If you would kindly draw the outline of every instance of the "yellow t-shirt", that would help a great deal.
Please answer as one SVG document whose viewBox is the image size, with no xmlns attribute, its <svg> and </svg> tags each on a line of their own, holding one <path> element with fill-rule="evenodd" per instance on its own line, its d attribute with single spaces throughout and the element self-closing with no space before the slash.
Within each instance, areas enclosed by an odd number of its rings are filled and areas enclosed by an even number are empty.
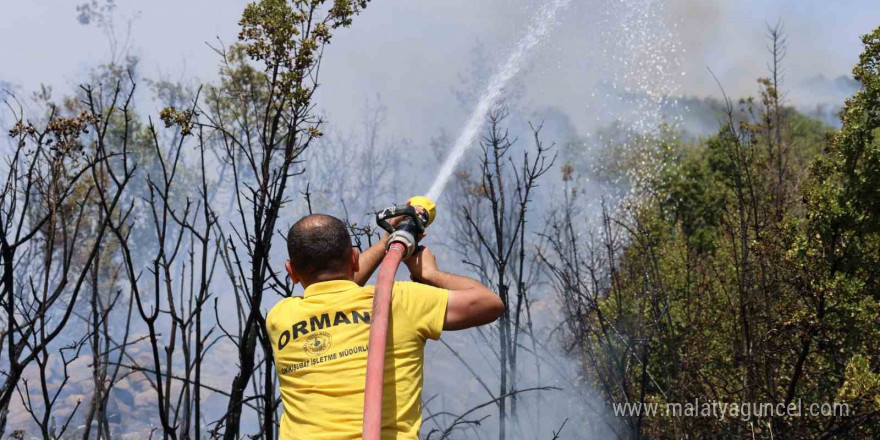
<svg viewBox="0 0 880 440">
<path fill-rule="evenodd" d="M 302 298 L 293 297 L 282 300 L 272 308 L 265 321 L 271 339 L 284 409 L 280 431 L 280 440 L 307 439 L 360 439 L 362 434 L 363 406 L 370 317 L 374 286 L 361 287 L 352 281 L 336 280 L 309 285 Z M 423 356 L 426 339 L 438 339 L 441 335 L 448 297 L 448 290 L 410 282 L 399 282 L 394 284 L 386 352 L 382 417 L 382 439 L 398 439 L 417 440 L 421 421 L 421 395 L 423 380 Z"/>
</svg>

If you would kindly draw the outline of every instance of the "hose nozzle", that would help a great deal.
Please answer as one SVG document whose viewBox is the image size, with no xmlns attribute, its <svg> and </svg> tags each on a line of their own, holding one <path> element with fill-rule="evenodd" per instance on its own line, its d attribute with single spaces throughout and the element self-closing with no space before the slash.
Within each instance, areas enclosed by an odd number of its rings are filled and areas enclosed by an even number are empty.
<svg viewBox="0 0 880 440">
<path fill-rule="evenodd" d="M 426 227 L 431 224 L 436 216 L 436 204 L 425 196 L 416 196 L 409 199 L 405 205 L 396 205 L 385 209 L 377 213 L 377 224 L 390 233 L 390 235 L 386 249 L 393 243 L 397 242 L 403 244 L 406 249 L 405 259 L 413 254 L 418 246 L 418 242 Z M 394 227 L 390 226 L 389 219 L 402 216 L 406 217 Z"/>
<path fill-rule="evenodd" d="M 408 205 L 410 205 L 423 208 L 427 213 L 428 217 L 425 223 L 425 227 L 429 226 L 432 223 L 436 216 L 436 204 L 430 199 L 425 196 L 412 196 L 407 202 Z"/>
</svg>

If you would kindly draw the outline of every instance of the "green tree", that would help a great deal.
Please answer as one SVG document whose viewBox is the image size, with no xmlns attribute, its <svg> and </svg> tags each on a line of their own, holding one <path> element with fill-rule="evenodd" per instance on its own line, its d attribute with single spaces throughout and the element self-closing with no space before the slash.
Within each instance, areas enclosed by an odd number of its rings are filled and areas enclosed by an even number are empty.
<svg viewBox="0 0 880 440">
<path fill-rule="evenodd" d="M 809 313 L 803 318 L 800 353 L 795 368 L 795 379 L 805 375 L 804 387 L 822 386 L 836 391 L 840 387 L 840 394 L 857 405 L 857 417 L 835 419 L 836 430 L 848 429 L 864 438 L 878 435 L 877 387 L 863 387 L 861 392 L 853 392 L 853 384 L 880 370 L 877 360 L 869 357 L 880 349 L 880 253 L 880 27 L 862 38 L 865 48 L 852 74 L 864 87 L 847 101 L 840 114 L 843 126 L 829 141 L 827 148 L 812 164 L 804 190 L 806 217 L 790 255 L 790 262 L 795 269 L 793 281 Z M 812 378 L 807 365 L 811 359 L 834 374 L 819 370 Z"/>
</svg>

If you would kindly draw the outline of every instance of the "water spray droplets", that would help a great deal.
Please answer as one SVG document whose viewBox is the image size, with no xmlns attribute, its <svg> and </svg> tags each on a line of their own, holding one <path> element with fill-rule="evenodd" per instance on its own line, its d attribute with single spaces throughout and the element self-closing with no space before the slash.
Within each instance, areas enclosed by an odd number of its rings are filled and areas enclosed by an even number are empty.
<svg viewBox="0 0 880 440">
<path fill-rule="evenodd" d="M 626 133 L 626 139 L 621 146 L 619 139 L 609 140 L 615 147 L 627 149 L 627 155 L 633 159 L 626 170 L 629 182 L 630 199 L 637 198 L 645 183 L 653 179 L 662 169 L 662 161 L 649 140 L 663 136 L 662 129 L 664 125 L 673 129 L 680 125 L 682 116 L 669 116 L 667 111 L 676 105 L 681 79 L 679 58 L 684 51 L 674 31 L 675 23 L 669 24 L 665 2 L 654 0 L 628 0 L 604 3 L 600 23 L 603 52 L 610 60 L 601 66 L 605 77 L 609 79 L 600 90 L 599 105 L 601 112 L 623 123 Z"/>
</svg>

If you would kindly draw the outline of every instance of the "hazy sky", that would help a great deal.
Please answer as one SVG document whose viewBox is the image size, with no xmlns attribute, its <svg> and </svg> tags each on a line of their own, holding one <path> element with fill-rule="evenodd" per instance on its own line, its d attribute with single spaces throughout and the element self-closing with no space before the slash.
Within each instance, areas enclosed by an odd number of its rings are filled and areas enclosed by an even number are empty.
<svg viewBox="0 0 880 440">
<path fill-rule="evenodd" d="M 588 130 L 596 107 L 596 90 L 626 70 L 640 68 L 645 63 L 621 53 L 620 41 L 628 41 L 645 26 L 666 28 L 673 34 L 664 47 L 637 45 L 646 51 L 636 57 L 650 57 L 673 47 L 684 49 L 670 53 L 663 90 L 674 89 L 685 95 L 717 95 L 717 87 L 705 67 L 711 67 L 731 94 L 755 93 L 755 78 L 766 73 L 765 23 L 783 19 L 789 36 L 789 54 L 785 64 L 791 101 L 804 100 L 803 80 L 820 74 L 830 78 L 849 74 L 861 48 L 858 37 L 880 24 L 880 2 L 873 0 L 829 1 L 797 0 L 761 1 L 753 0 L 719 1 L 696 0 L 628 1 L 573 0 L 554 33 L 540 48 L 517 83 L 528 108 L 556 107 L 570 116 L 580 131 Z M 355 128 L 365 101 L 379 96 L 388 109 L 389 130 L 420 140 L 435 135 L 440 127 L 454 131 L 466 116 L 453 91 L 467 89 L 460 79 L 482 80 L 521 35 L 538 0 L 374 0 L 352 28 L 339 31 L 326 51 L 319 102 L 337 128 Z M 46 82 L 57 90 L 67 90 L 84 78 L 89 68 L 106 59 L 109 51 L 105 36 L 95 27 L 78 24 L 74 0 L 0 0 L 0 78 L 27 92 Z M 131 31 L 133 52 L 141 58 L 142 75 L 155 78 L 211 80 L 219 60 L 205 42 L 235 42 L 238 18 L 245 2 L 237 0 L 157 0 L 140 2 L 117 0 L 117 28 L 124 34 L 125 17 L 135 17 Z M 638 86 L 652 87 L 653 74 L 636 72 Z M 639 16 L 639 8 L 649 3 L 660 13 Z M 480 44 L 485 58 L 479 63 L 473 51 Z"/>
</svg>

